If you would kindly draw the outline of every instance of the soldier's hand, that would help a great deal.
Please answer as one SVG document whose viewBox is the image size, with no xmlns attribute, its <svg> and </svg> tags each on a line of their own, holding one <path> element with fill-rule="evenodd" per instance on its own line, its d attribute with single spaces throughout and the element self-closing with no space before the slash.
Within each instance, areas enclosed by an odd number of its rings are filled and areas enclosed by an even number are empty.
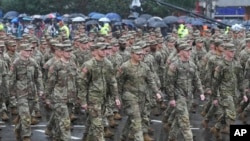
<svg viewBox="0 0 250 141">
<path fill-rule="evenodd" d="M 216 98 L 214 101 L 213 99 L 213 104 L 216 106 L 218 106 L 218 100 Z"/>
<path fill-rule="evenodd" d="M 248 101 L 248 97 L 247 96 L 243 96 L 243 101 L 246 102 Z"/>
<path fill-rule="evenodd" d="M 51 108 L 51 103 L 49 99 L 46 99 L 45 102 L 46 105 Z"/>
<path fill-rule="evenodd" d="M 171 107 L 175 107 L 176 105 L 176 101 L 174 100 L 170 100 L 169 104 L 170 104 Z"/>
<path fill-rule="evenodd" d="M 44 94 L 43 90 L 42 92 L 41 90 L 38 94 L 41 98 Z"/>
<path fill-rule="evenodd" d="M 87 104 L 85 104 L 81 106 L 83 109 L 87 110 Z"/>
<path fill-rule="evenodd" d="M 116 99 L 115 101 L 116 105 L 120 110 L 121 107 L 121 103 L 119 99 Z"/>
<path fill-rule="evenodd" d="M 157 93 L 156 96 L 157 101 L 160 101 L 162 97 L 160 93 Z"/>
<path fill-rule="evenodd" d="M 205 95 L 203 94 L 201 94 L 200 97 L 203 102 L 205 99 Z"/>
</svg>

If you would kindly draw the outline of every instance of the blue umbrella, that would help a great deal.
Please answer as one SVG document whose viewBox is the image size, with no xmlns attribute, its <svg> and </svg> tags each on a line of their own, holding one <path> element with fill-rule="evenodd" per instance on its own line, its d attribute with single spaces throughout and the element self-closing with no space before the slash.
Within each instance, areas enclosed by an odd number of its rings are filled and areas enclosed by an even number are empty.
<svg viewBox="0 0 250 141">
<path fill-rule="evenodd" d="M 178 19 L 176 16 L 168 16 L 164 18 L 163 19 L 163 20 L 166 24 L 170 24 L 177 23 Z"/>
<path fill-rule="evenodd" d="M 3 19 L 14 19 L 12 18 L 18 17 L 19 13 L 15 11 L 11 11 L 7 12 L 4 16 Z"/>
<path fill-rule="evenodd" d="M 119 14 L 115 13 L 107 13 L 106 16 L 108 18 L 112 21 L 121 21 L 121 16 Z"/>
<path fill-rule="evenodd" d="M 201 20 L 197 19 L 193 19 L 191 22 L 192 25 L 197 25 L 195 26 L 202 25 L 203 25 L 203 22 Z"/>
<path fill-rule="evenodd" d="M 140 17 L 134 20 L 136 26 L 143 26 L 147 24 L 147 20 L 144 18 Z"/>
<path fill-rule="evenodd" d="M 93 15 L 89 18 L 93 19 L 98 20 L 104 17 L 105 17 L 105 15 L 100 13 L 97 13 Z"/>
<path fill-rule="evenodd" d="M 12 23 L 18 23 L 19 21 L 18 17 L 16 17 L 12 19 L 11 22 Z"/>
<path fill-rule="evenodd" d="M 91 17 L 96 14 L 102 14 L 97 12 L 96 12 L 92 12 L 88 14 L 88 17 Z"/>
</svg>

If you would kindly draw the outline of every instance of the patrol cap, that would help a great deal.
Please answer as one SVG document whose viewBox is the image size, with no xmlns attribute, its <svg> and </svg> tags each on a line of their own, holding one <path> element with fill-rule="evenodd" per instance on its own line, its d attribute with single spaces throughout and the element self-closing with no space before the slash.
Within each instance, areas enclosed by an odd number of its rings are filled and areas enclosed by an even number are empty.
<svg viewBox="0 0 250 141">
<path fill-rule="evenodd" d="M 28 50 L 26 51 L 31 50 L 32 50 L 31 45 L 29 44 L 20 44 L 20 48 L 19 46 L 20 50 Z"/>
<path fill-rule="evenodd" d="M 163 39 L 161 38 L 157 38 L 156 41 L 157 39 L 157 43 L 163 43 Z"/>
<path fill-rule="evenodd" d="M 194 41 L 199 42 L 203 42 L 203 39 L 201 38 L 196 38 L 196 40 Z"/>
<path fill-rule="evenodd" d="M 8 41 L 7 44 L 7 46 L 16 46 L 17 45 L 15 41 Z"/>
<path fill-rule="evenodd" d="M 135 45 L 136 46 L 141 46 L 139 47 L 144 48 L 148 46 L 146 42 L 144 41 L 138 41 L 140 42 L 136 42 Z"/>
<path fill-rule="evenodd" d="M 179 50 L 191 50 L 191 48 L 189 44 L 185 43 L 181 43 L 178 47 Z"/>
<path fill-rule="evenodd" d="M 149 45 L 152 46 L 157 45 L 157 42 L 155 40 L 151 40 L 150 42 L 149 40 Z"/>
<path fill-rule="evenodd" d="M 144 53 L 141 47 L 139 46 L 135 46 L 135 45 L 131 47 L 131 52 L 137 54 L 143 54 Z"/>
<path fill-rule="evenodd" d="M 73 50 L 73 49 L 71 45 L 72 44 L 63 44 L 63 51 L 69 52 Z"/>
<path fill-rule="evenodd" d="M 0 41 L 0 47 L 5 47 L 5 45 L 4 41 Z"/>
<path fill-rule="evenodd" d="M 71 44 L 71 41 L 69 40 L 65 40 L 64 39 L 63 44 Z"/>
<path fill-rule="evenodd" d="M 116 41 L 118 40 L 111 40 L 110 45 L 113 46 L 119 46 L 118 42 Z"/>
<path fill-rule="evenodd" d="M 119 43 L 124 44 L 126 44 L 127 43 L 125 39 L 121 38 L 120 40 L 119 38 Z"/>
<path fill-rule="evenodd" d="M 78 42 L 85 44 L 89 42 L 87 38 L 83 38 L 78 40 L 80 41 Z"/>
<path fill-rule="evenodd" d="M 236 49 L 234 44 L 230 43 L 225 43 L 224 45 L 224 49 L 232 51 L 235 51 Z"/>
<path fill-rule="evenodd" d="M 51 45 L 54 45 L 59 43 L 57 40 L 53 39 L 52 39 L 49 41 Z"/>
<path fill-rule="evenodd" d="M 99 42 L 95 43 L 95 44 L 91 46 L 91 49 L 92 51 L 98 49 L 102 49 L 100 50 L 105 49 L 106 49 L 108 45 L 107 43 L 102 42 Z"/>
<path fill-rule="evenodd" d="M 55 49 L 62 50 L 64 49 L 64 45 L 59 43 L 56 43 L 55 45 L 54 43 Z"/>
<path fill-rule="evenodd" d="M 217 46 L 224 45 L 224 43 L 223 45 L 224 41 L 220 39 L 215 39 L 214 42 L 215 46 Z"/>
<path fill-rule="evenodd" d="M 250 38 L 246 38 L 245 40 L 246 42 L 250 42 Z"/>
<path fill-rule="evenodd" d="M 96 39 L 95 42 L 105 42 L 105 38 L 104 37 L 100 37 Z"/>
</svg>

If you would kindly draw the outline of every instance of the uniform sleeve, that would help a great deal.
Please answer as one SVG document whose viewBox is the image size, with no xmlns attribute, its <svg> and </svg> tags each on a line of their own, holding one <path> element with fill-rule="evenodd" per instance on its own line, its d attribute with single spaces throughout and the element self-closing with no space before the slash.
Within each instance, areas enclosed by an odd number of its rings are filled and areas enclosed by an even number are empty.
<svg viewBox="0 0 250 141">
<path fill-rule="evenodd" d="M 171 64 L 168 69 L 166 73 L 166 78 L 165 76 L 166 82 L 166 91 L 168 95 L 170 100 L 174 100 L 175 98 L 175 86 L 177 79 L 177 70 L 174 64 Z"/>
<path fill-rule="evenodd" d="M 215 66 L 214 78 L 215 82 L 214 83 L 214 92 L 216 93 L 212 94 L 216 97 L 219 97 L 220 96 L 219 93 L 219 87 L 221 83 L 221 81 L 223 74 L 223 67 L 221 66 L 217 66 L 216 68 Z"/>
<path fill-rule="evenodd" d="M 36 86 L 39 92 L 40 91 L 44 91 L 44 87 L 43 83 L 42 74 L 40 67 L 36 64 L 35 65 L 35 80 Z"/>
<path fill-rule="evenodd" d="M 245 79 L 244 78 L 244 72 L 242 66 L 241 67 L 240 63 L 237 64 L 235 70 L 236 68 L 235 73 L 237 78 L 238 90 L 239 90 L 242 97 L 245 95 L 245 89 L 246 89 L 248 84 L 247 83 Z"/>
<path fill-rule="evenodd" d="M 82 69 L 81 69 L 77 79 L 78 87 L 79 85 L 78 90 L 78 99 L 80 100 L 80 104 L 83 105 L 87 104 L 87 98 L 89 86 L 89 84 L 91 80 L 91 71 L 90 67 L 89 67 L 85 64 L 83 64 Z"/>
<path fill-rule="evenodd" d="M 13 96 L 17 97 L 16 96 L 18 95 L 16 95 L 16 91 L 14 90 L 16 90 L 15 85 L 16 87 L 17 74 L 16 76 L 17 72 L 16 63 L 14 60 L 14 63 L 11 65 L 9 75 L 9 90 L 11 98 Z"/>
<path fill-rule="evenodd" d="M 45 94 L 46 98 L 50 99 L 53 92 L 53 90 L 55 86 L 56 82 L 58 78 L 56 77 L 58 76 L 57 73 L 57 67 L 56 65 L 52 65 L 52 67 L 51 65 L 48 71 L 48 78 L 46 84 L 45 90 Z"/>
<path fill-rule="evenodd" d="M 154 79 L 153 74 L 150 70 L 148 66 L 145 65 L 146 73 L 146 80 L 148 84 L 151 88 L 153 90 L 154 94 L 158 93 L 159 91 Z"/>
<path fill-rule="evenodd" d="M 113 71 L 114 69 L 111 64 L 106 66 L 108 67 L 108 72 L 106 77 L 108 81 L 106 82 L 108 82 L 108 86 L 109 86 L 111 91 L 110 91 L 112 95 L 114 98 L 114 99 L 118 99 L 120 98 L 118 92 L 118 87 L 115 73 L 112 73 L 115 71 Z"/>
<path fill-rule="evenodd" d="M 201 96 L 201 94 L 205 94 L 204 93 L 202 85 L 201 80 L 199 76 L 198 70 L 196 69 L 195 73 L 194 76 L 195 74 L 194 79 L 194 85 L 196 90 L 198 90 L 198 92 Z"/>
</svg>

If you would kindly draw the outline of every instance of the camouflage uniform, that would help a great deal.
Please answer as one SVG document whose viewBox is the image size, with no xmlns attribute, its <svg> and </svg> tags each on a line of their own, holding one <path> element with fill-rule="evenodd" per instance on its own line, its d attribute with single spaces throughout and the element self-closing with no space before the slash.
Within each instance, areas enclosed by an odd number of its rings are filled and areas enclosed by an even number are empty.
<svg viewBox="0 0 250 141">
<path fill-rule="evenodd" d="M 87 104 L 88 108 L 88 115 L 86 131 L 84 137 L 86 140 L 92 139 L 95 141 L 104 141 L 104 137 L 103 116 L 105 108 L 105 102 L 107 91 L 107 87 L 111 87 L 108 89 L 110 89 L 112 93 L 110 93 L 112 98 L 117 97 L 118 97 L 118 93 L 117 82 L 115 78 L 115 76 L 113 72 L 113 68 L 111 63 L 108 59 L 104 58 L 103 60 L 96 60 L 93 56 L 93 58 L 87 61 L 83 64 L 82 72 L 79 79 L 79 86 L 78 97 L 80 100 L 81 105 L 83 105 Z M 103 44 L 105 43 L 96 43 L 96 45 L 93 45 L 92 48 L 93 51 L 100 49 L 105 49 L 106 45 Z"/>
<path fill-rule="evenodd" d="M 75 63 L 71 61 L 65 62 L 61 60 L 56 62 L 50 67 L 49 72 L 49 78 L 47 83 L 46 92 L 47 96 L 45 97 L 50 97 L 51 100 L 53 104 L 52 103 L 52 108 L 54 116 L 55 128 L 55 132 L 56 136 L 55 139 L 60 139 L 58 140 L 66 141 L 70 140 L 71 135 L 70 130 L 70 121 L 67 103 L 74 101 L 76 101 L 77 85 L 77 67 Z M 71 51 L 70 47 L 69 49 L 65 49 L 65 51 Z"/>
<path fill-rule="evenodd" d="M 149 85 L 153 91 L 154 94 L 158 93 L 158 89 L 153 78 L 152 73 L 149 68 L 145 63 L 141 62 L 140 61 L 138 65 L 133 65 L 129 59 L 127 62 L 123 63 L 119 70 L 119 76 L 120 84 L 122 92 L 122 97 L 123 107 L 126 114 L 128 116 L 127 123 L 124 128 L 122 137 L 123 139 L 127 137 L 130 131 L 131 136 L 133 137 L 134 141 L 143 141 L 143 133 L 142 129 L 143 121 L 144 112 L 148 110 L 144 109 L 148 107 L 145 104 L 146 100 L 147 92 L 145 91 Z M 134 53 L 138 53 L 143 54 L 140 47 L 138 46 L 133 46 L 132 48 L 132 52 Z"/>
<path fill-rule="evenodd" d="M 215 82 L 215 86 L 216 98 L 219 102 L 217 113 L 219 116 L 217 117 L 217 121 L 215 125 L 215 128 L 212 128 L 212 132 L 215 134 L 216 138 L 220 138 L 220 134 L 218 134 L 219 131 L 226 126 L 227 127 L 236 119 L 235 100 L 237 88 L 239 90 L 242 97 L 243 97 L 244 93 L 244 89 L 245 87 L 243 81 L 243 73 L 240 71 L 243 71 L 241 66 L 236 60 L 228 61 L 224 59 L 222 64 L 218 65 L 215 70 L 214 74 Z M 224 46 L 225 50 L 230 50 L 235 51 L 235 47 L 233 44 L 227 43 Z"/>
<path fill-rule="evenodd" d="M 32 113 L 34 109 L 31 108 L 34 107 L 34 99 L 36 94 L 37 96 L 37 91 L 43 91 L 42 74 L 36 61 L 31 58 L 24 60 L 20 57 L 15 60 L 12 65 L 10 71 L 10 89 L 11 97 L 17 98 L 17 100 L 18 114 L 20 119 L 17 124 L 14 131 L 20 135 L 21 132 L 22 138 L 31 136 L 31 131 L 30 127 L 31 119 L 30 113 Z M 21 50 L 31 50 L 30 45 L 28 44 L 23 44 L 19 46 Z"/>
<path fill-rule="evenodd" d="M 192 141 L 193 139 L 192 132 L 190 128 L 189 112 L 188 110 L 191 104 L 190 100 L 194 92 L 194 90 L 197 90 L 199 94 L 203 94 L 203 90 L 196 65 L 192 62 L 190 60 L 185 62 L 180 60 L 181 59 L 177 59 L 176 61 L 171 64 L 167 73 L 168 78 L 172 82 L 168 84 L 169 92 L 169 96 L 170 100 L 175 100 L 176 102 L 176 106 L 174 110 L 174 118 L 168 138 L 169 141 L 171 141 L 177 139 L 177 131 L 180 129 L 183 136 L 186 141 Z M 181 44 L 178 48 L 181 50 L 190 50 L 190 48 L 188 44 Z"/>
</svg>

